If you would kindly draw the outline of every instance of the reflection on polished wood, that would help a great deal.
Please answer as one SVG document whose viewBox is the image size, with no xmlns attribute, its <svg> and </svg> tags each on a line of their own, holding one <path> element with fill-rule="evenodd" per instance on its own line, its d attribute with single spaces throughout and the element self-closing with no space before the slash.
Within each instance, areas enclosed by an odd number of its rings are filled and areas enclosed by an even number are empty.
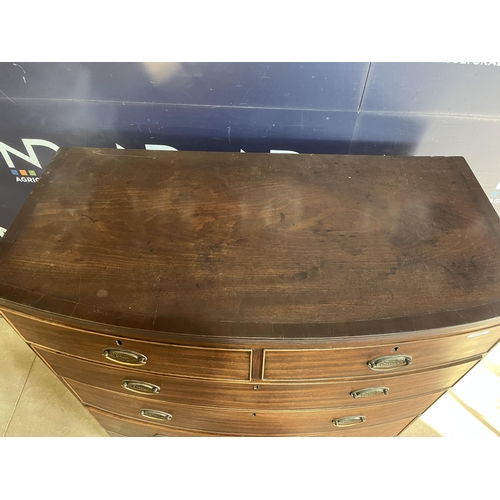
<svg viewBox="0 0 500 500">
<path fill-rule="evenodd" d="M 141 418 L 118 411 L 122 401 L 139 397 L 121 386 L 125 379 L 158 385 L 160 392 L 151 396 L 166 405 L 188 406 L 176 433 L 229 433 L 261 435 L 330 433 L 322 426 L 314 427 L 301 411 L 318 416 L 329 408 L 395 405 L 391 417 L 401 425 L 395 436 L 426 408 L 412 404 L 430 392 L 447 391 L 500 339 L 500 222 L 463 157 L 394 157 L 135 151 L 76 148 L 59 150 L 0 244 L 0 307 L 5 318 L 59 376 L 84 387 L 83 404 L 99 407 L 97 394 L 107 393 L 106 419 Z M 240 419 L 242 410 L 284 412 L 278 420 Z M 387 419 L 384 411 L 354 427 L 377 430 Z M 379 387 L 389 388 L 387 394 L 354 399 L 350 392 Z M 128 425 L 108 426 L 114 434 L 127 433 Z M 298 414 L 289 423 L 284 414 L 293 409 Z M 200 408 L 214 408 L 199 419 Z M 290 427 L 278 433 L 277 421 Z M 384 371 L 372 370 L 378 359 Z"/>
</svg>

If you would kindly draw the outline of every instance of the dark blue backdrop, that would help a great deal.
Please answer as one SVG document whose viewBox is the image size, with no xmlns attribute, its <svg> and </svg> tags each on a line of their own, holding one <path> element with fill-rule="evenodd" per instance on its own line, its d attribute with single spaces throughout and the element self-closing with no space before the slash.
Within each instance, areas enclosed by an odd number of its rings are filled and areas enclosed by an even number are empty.
<svg viewBox="0 0 500 500">
<path fill-rule="evenodd" d="M 500 63 L 37 63 L 0 63 L 0 234 L 8 227 L 58 147 L 81 146 L 220 151 L 276 152 L 407 155 L 457 155 L 465 157 L 494 206 L 500 214 Z"/>
</svg>

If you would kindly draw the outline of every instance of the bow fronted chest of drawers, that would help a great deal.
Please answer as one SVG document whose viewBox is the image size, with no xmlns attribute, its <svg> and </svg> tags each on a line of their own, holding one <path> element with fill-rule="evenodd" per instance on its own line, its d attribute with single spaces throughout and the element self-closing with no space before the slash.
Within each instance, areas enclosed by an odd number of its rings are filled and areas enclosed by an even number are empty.
<svg viewBox="0 0 500 500">
<path fill-rule="evenodd" d="M 397 436 L 463 376 L 500 340 L 500 221 L 463 157 L 392 157 L 171 152 L 76 148 L 59 150 L 0 243 L 0 311 L 8 322 L 112 436 Z"/>
</svg>

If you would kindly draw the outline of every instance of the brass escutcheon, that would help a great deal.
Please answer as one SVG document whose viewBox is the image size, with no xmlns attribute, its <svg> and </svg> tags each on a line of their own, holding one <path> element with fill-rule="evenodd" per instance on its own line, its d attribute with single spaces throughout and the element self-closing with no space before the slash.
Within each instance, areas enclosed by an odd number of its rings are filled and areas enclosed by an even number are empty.
<svg viewBox="0 0 500 500">
<path fill-rule="evenodd" d="M 128 350 L 116 348 L 107 348 L 102 351 L 102 355 L 108 359 L 114 362 L 121 364 L 132 366 L 142 365 L 146 364 L 147 357 L 143 354 Z"/>
<path fill-rule="evenodd" d="M 368 361 L 367 365 L 371 370 L 378 371 L 386 371 L 398 369 L 404 367 L 412 363 L 412 357 L 407 355 L 393 355 L 391 356 L 384 356 Z"/>
<path fill-rule="evenodd" d="M 172 415 L 168 413 L 157 410 L 151 409 L 140 409 L 140 414 L 145 417 L 157 420 L 166 420 L 168 421 L 172 420 Z"/>
<path fill-rule="evenodd" d="M 389 390 L 389 388 L 385 387 L 371 387 L 350 392 L 350 395 L 354 398 L 367 397 L 385 394 L 386 395 L 388 394 Z"/>
<path fill-rule="evenodd" d="M 160 391 L 160 387 L 154 384 L 142 381 L 134 380 L 124 380 L 121 385 L 126 389 L 133 392 L 144 394 L 150 394 L 157 395 Z"/>
<path fill-rule="evenodd" d="M 350 426 L 360 424 L 364 422 L 365 422 L 366 418 L 365 416 L 349 416 L 347 417 L 343 417 L 333 420 L 334 425 L 339 426 Z"/>
</svg>

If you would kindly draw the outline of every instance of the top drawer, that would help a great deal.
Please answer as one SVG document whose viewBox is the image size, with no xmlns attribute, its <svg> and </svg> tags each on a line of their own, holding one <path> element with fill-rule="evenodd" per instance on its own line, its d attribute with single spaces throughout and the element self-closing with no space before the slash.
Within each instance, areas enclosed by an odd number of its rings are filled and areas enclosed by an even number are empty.
<svg viewBox="0 0 500 500">
<path fill-rule="evenodd" d="M 264 349 L 263 380 L 302 380 L 359 377 L 418 370 L 451 363 L 487 352 L 500 337 L 500 326 L 471 333 L 457 335 L 445 338 L 353 348 L 313 349 Z M 373 369 L 368 365 L 372 361 Z"/>
<path fill-rule="evenodd" d="M 221 380 L 249 380 L 251 372 L 251 349 L 228 349 L 185 346 L 132 340 L 121 337 L 104 335 L 51 324 L 10 313 L 3 313 L 8 320 L 16 328 L 26 341 L 47 348 L 93 361 L 118 366 L 128 365 L 142 371 L 194 378 Z"/>
</svg>

